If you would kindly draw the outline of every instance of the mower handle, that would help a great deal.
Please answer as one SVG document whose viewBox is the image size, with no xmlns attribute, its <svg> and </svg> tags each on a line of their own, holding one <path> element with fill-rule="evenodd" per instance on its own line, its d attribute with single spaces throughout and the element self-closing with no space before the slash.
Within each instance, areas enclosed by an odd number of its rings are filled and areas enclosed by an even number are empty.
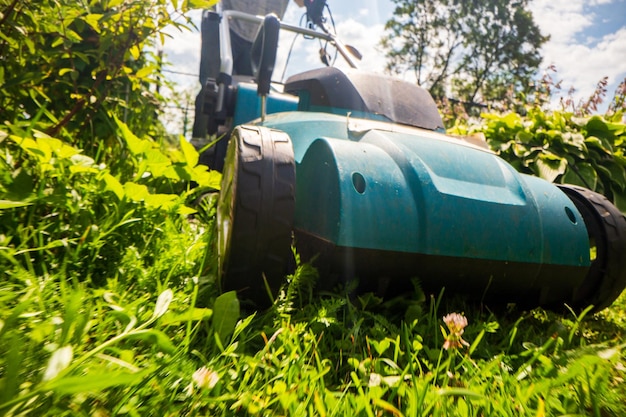
<svg viewBox="0 0 626 417">
<path fill-rule="evenodd" d="M 328 29 L 322 22 L 318 25 L 323 32 L 316 31 L 308 28 L 304 28 L 281 22 L 280 22 L 280 29 L 310 37 L 314 37 L 331 43 L 337 50 L 351 68 L 357 69 L 358 67 L 354 61 L 349 51 L 343 43 L 339 40 L 337 36 Z M 252 15 L 243 12 L 232 10 L 224 10 L 223 15 L 222 24 L 224 28 L 223 30 L 228 33 L 229 29 L 229 19 L 239 19 L 250 22 L 258 23 L 262 23 L 265 17 Z M 229 59 L 223 59 L 221 72 L 232 76 L 233 68 L 232 55 Z M 228 36 L 220 36 L 220 46 L 222 51 L 230 51 L 230 40 Z"/>
</svg>

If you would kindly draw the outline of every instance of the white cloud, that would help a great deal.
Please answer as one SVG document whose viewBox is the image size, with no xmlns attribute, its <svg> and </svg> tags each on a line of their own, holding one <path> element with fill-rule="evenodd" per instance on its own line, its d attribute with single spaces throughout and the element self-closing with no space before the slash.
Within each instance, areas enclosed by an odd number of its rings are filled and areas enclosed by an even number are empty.
<svg viewBox="0 0 626 417">
<path fill-rule="evenodd" d="M 558 63 L 558 75 L 564 79 L 564 87 L 568 88 L 570 85 L 578 89 L 581 95 L 585 97 L 592 93 L 597 82 L 604 76 L 609 76 L 609 85 L 620 81 L 626 74 L 626 36 L 626 28 L 622 28 L 615 33 L 604 36 L 599 42 L 594 45 L 560 44 L 548 45 L 545 50 L 546 61 Z"/>
<path fill-rule="evenodd" d="M 582 0 L 533 0 L 530 6 L 536 22 L 544 34 L 549 34 L 551 38 L 542 49 L 545 67 L 554 64 L 557 69 L 556 79 L 563 81 L 562 86 L 565 92 L 572 86 L 576 89 L 575 98 L 578 100 L 587 98 L 595 89 L 596 84 L 605 76 L 609 76 L 609 96 L 613 93 L 612 89 L 626 76 L 626 28 L 622 27 L 617 32 L 605 35 L 600 38 L 589 36 L 582 37 L 586 30 L 600 24 L 599 19 L 595 14 L 589 11 L 591 6 L 602 4 L 610 4 L 613 0 L 596 0 L 586 3 Z M 585 39 L 580 43 L 579 38 Z"/>
<path fill-rule="evenodd" d="M 361 61 L 356 63 L 360 68 L 369 72 L 383 72 L 385 67 L 385 60 L 384 55 L 379 46 L 379 41 L 383 34 L 384 28 L 383 23 L 374 25 L 367 26 L 353 19 L 349 19 L 338 24 L 337 29 L 338 36 L 345 43 L 353 46 L 360 52 L 363 57 Z"/>
<path fill-rule="evenodd" d="M 588 14 L 583 13 L 584 0 L 535 0 L 530 3 L 530 9 L 533 14 L 533 18 L 544 34 L 550 34 L 550 43 L 570 43 L 577 34 L 582 32 L 588 27 L 592 25 L 592 16 Z"/>
</svg>

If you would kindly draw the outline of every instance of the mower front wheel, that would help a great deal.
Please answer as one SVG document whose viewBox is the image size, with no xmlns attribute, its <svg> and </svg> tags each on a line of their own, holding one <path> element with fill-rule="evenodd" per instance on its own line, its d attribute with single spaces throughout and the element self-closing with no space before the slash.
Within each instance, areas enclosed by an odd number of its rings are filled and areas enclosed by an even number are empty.
<svg viewBox="0 0 626 417">
<path fill-rule="evenodd" d="M 268 305 L 282 283 L 292 256 L 291 248 L 293 224 L 295 209 L 295 163 L 292 142 L 286 133 L 259 126 L 244 125 L 235 128 L 228 144 L 217 210 L 219 270 L 223 290 L 237 290 L 240 298 L 254 301 L 260 308 Z"/>
</svg>

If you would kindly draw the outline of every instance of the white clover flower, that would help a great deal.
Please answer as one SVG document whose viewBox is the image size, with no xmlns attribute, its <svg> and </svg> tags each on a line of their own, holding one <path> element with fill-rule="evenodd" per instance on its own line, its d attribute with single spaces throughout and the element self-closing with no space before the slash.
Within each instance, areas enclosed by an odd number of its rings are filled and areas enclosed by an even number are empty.
<svg viewBox="0 0 626 417">
<path fill-rule="evenodd" d="M 218 373 L 203 366 L 194 372 L 192 379 L 198 388 L 205 389 L 211 389 L 216 385 L 220 378 Z"/>
</svg>

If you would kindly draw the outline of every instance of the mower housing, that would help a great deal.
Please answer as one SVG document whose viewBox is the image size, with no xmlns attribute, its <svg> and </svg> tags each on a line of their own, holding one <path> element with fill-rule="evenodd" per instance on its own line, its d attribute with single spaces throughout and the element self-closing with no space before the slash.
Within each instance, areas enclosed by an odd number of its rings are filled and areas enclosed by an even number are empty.
<svg viewBox="0 0 626 417">
<path fill-rule="evenodd" d="M 240 82 L 230 86 L 228 108 L 221 109 L 229 143 L 223 162 L 223 182 L 218 204 L 218 247 L 222 285 L 263 306 L 277 293 L 292 265 L 292 244 L 304 261 L 312 260 L 319 271 L 321 288 L 352 280 L 358 281 L 360 290 L 387 295 L 411 291 L 411 278 L 417 278 L 425 290 L 469 293 L 485 301 L 533 306 L 584 308 L 591 303 L 597 311 L 610 305 L 626 286 L 626 218 L 605 197 L 577 186 L 557 186 L 539 178 L 520 173 L 489 150 L 445 134 L 441 117 L 429 92 L 417 86 L 388 76 L 327 67 L 293 75 L 281 88 L 259 98 L 257 82 Z"/>
</svg>

